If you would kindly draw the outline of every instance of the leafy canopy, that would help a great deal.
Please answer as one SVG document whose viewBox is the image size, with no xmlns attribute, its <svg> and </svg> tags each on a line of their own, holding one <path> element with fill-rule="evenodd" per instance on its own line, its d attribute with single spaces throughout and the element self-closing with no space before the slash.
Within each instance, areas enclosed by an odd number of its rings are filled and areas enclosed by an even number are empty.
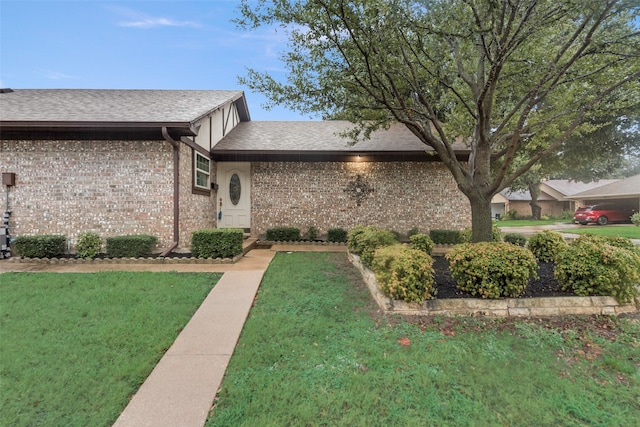
<svg viewBox="0 0 640 427">
<path fill-rule="evenodd" d="M 490 198 L 543 158 L 556 152 L 572 133 L 593 131 L 589 121 L 612 111 L 640 106 L 639 8 L 636 0 L 329 0 L 243 0 L 238 24 L 247 30 L 262 25 L 277 26 L 288 34 L 288 50 L 281 55 L 289 74 L 284 82 L 251 68 L 240 82 L 267 95 L 272 105 L 280 105 L 328 119 L 346 119 L 356 124 L 349 134 L 353 141 L 366 137 L 374 130 L 400 121 L 441 158 L 471 203 L 474 241 L 490 240 Z M 470 151 L 468 162 L 455 156 L 461 143 Z"/>
</svg>

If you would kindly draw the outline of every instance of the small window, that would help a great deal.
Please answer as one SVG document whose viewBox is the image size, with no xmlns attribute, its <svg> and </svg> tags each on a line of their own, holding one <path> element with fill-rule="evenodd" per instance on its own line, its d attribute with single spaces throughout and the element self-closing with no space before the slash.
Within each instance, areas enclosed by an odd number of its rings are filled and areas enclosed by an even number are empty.
<svg viewBox="0 0 640 427">
<path fill-rule="evenodd" d="M 195 175 L 194 173 L 195 180 L 194 184 L 197 189 L 209 190 L 210 176 L 210 159 L 196 152 L 194 157 L 195 165 L 194 164 Z"/>
</svg>

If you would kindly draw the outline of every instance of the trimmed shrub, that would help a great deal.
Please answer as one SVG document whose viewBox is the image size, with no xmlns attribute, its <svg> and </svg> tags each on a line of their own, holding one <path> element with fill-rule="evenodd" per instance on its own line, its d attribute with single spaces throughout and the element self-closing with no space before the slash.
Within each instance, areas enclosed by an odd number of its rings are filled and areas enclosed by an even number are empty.
<svg viewBox="0 0 640 427">
<path fill-rule="evenodd" d="M 190 248 L 192 256 L 200 258 L 232 258 L 242 253 L 243 234 L 243 230 L 239 229 L 205 229 L 203 230 L 193 231 Z"/>
<path fill-rule="evenodd" d="M 537 263 L 535 258 L 529 250 L 509 243 L 501 242 L 484 242 L 482 243 L 467 243 L 455 246 L 446 256 L 450 263 L 450 272 L 460 289 L 473 295 L 479 295 L 483 298 L 518 297 L 524 292 L 529 280 L 537 277 Z"/>
<path fill-rule="evenodd" d="M 504 235 L 504 241 L 513 244 L 523 247 L 525 247 L 526 243 L 527 243 L 527 239 L 524 235 L 517 233 L 508 233 Z"/>
<path fill-rule="evenodd" d="M 580 236 L 577 240 L 580 242 L 590 242 L 601 245 L 606 244 L 631 251 L 640 254 L 640 246 L 635 245 L 631 239 L 623 237 L 613 236 L 600 236 L 588 234 Z"/>
<path fill-rule="evenodd" d="M 407 231 L 407 234 L 406 234 L 409 239 L 411 238 L 411 236 L 418 234 L 420 234 L 420 231 L 418 227 L 416 226 L 413 227 Z"/>
<path fill-rule="evenodd" d="M 555 276 L 563 290 L 570 290 L 581 296 L 601 295 L 615 297 L 620 303 L 631 302 L 638 293 L 636 287 L 640 282 L 640 255 L 635 249 L 631 250 L 609 244 L 597 239 L 580 237 L 574 241 L 558 256 L 554 272 Z"/>
<path fill-rule="evenodd" d="M 502 233 L 496 223 L 492 223 L 492 242 L 499 242 L 503 241 L 503 237 Z M 472 229 L 468 228 L 463 230 L 459 232 L 460 234 L 461 243 L 472 243 Z"/>
<path fill-rule="evenodd" d="M 394 235 L 391 231 L 380 229 L 374 226 L 368 226 L 361 229 L 358 228 L 354 234 L 350 234 L 349 239 L 349 248 L 354 248 L 353 252 L 359 255 L 364 265 L 370 267 L 376 250 L 381 247 L 392 245 L 398 242 Z"/>
<path fill-rule="evenodd" d="M 388 298 L 403 300 L 409 302 L 419 302 L 434 298 L 436 294 L 433 265 L 433 259 L 423 251 L 399 244 L 379 248 L 375 252 L 372 263 L 372 267 L 380 289 Z"/>
<path fill-rule="evenodd" d="M 76 244 L 76 254 L 78 258 L 88 259 L 92 259 L 96 257 L 100 252 L 102 248 L 103 243 L 101 237 L 97 233 L 91 232 L 84 232 L 79 234 Z"/>
<path fill-rule="evenodd" d="M 639 226 L 640 226 L 640 212 L 635 212 L 631 217 L 631 221 L 634 225 Z"/>
<path fill-rule="evenodd" d="M 120 236 L 110 237 L 106 239 L 106 253 L 110 256 L 118 258 L 127 257 L 142 257 L 150 255 L 153 247 L 157 243 L 157 239 L 155 236 L 145 235 L 126 235 L 124 236 Z"/>
<path fill-rule="evenodd" d="M 307 231 L 305 235 L 306 240 L 314 241 L 315 240 L 318 238 L 319 233 L 318 229 L 314 226 L 310 226 Z"/>
<path fill-rule="evenodd" d="M 66 237 L 61 235 L 36 235 L 34 236 L 19 236 L 14 239 L 12 244 L 15 252 L 18 255 L 31 258 L 50 258 L 58 256 L 65 253 L 67 246 Z"/>
<path fill-rule="evenodd" d="M 428 235 L 417 233 L 419 234 L 414 234 L 410 236 L 411 247 L 422 251 L 429 255 L 431 255 L 433 249 L 434 243 Z"/>
<path fill-rule="evenodd" d="M 368 229 L 376 229 L 376 226 L 356 226 L 348 232 L 348 247 L 349 251 L 357 255 L 361 255 L 361 248 L 359 244 L 359 239 L 360 235 L 364 234 Z"/>
<path fill-rule="evenodd" d="M 539 261 L 546 262 L 554 262 L 559 253 L 563 252 L 568 247 L 567 243 L 560 233 L 548 230 L 544 230 L 544 231 L 537 233 L 530 237 L 527 243 L 527 247 Z"/>
<path fill-rule="evenodd" d="M 347 242 L 348 234 L 346 230 L 341 228 L 334 228 L 328 230 L 328 234 L 327 239 L 328 242 Z"/>
<path fill-rule="evenodd" d="M 282 227 L 276 228 L 268 229 L 266 233 L 266 239 L 270 241 L 300 241 L 301 239 L 300 229 L 291 227 Z"/>
<path fill-rule="evenodd" d="M 434 230 L 430 230 L 429 235 L 432 240 L 435 244 L 458 244 L 463 242 L 461 238 L 459 230 L 441 230 L 438 229 Z"/>
</svg>

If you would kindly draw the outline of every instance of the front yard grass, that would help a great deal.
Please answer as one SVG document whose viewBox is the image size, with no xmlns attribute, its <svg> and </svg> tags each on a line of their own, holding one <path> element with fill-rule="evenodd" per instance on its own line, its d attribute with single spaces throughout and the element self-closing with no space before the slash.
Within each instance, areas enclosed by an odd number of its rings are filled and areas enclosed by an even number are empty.
<svg viewBox="0 0 640 427">
<path fill-rule="evenodd" d="M 385 317 L 378 311 L 359 275 L 343 254 L 313 253 L 278 253 L 267 270 L 254 307 L 244 328 L 206 426 L 306 425 L 401 426 L 465 426 L 581 426 L 585 425 L 630 426 L 640 420 L 640 327 L 637 318 L 626 319 L 610 317 L 567 317 L 558 319 L 418 318 Z"/>
<path fill-rule="evenodd" d="M 640 239 L 640 227 L 633 225 L 608 225 L 604 226 L 594 225 L 589 225 L 578 228 L 573 228 L 559 231 L 563 233 L 580 234 L 590 234 L 602 236 L 624 237 L 634 239 Z"/>
<path fill-rule="evenodd" d="M 146 378 L 221 276 L 216 274 L 104 272 L 91 274 L 27 273 L 3 273 L 0 278 L 0 426 L 111 426 L 132 396 Z"/>
<path fill-rule="evenodd" d="M 554 220 L 499 220 L 494 223 L 499 227 L 515 227 L 532 226 L 551 225 L 553 224 L 564 223 L 568 224 L 572 222 L 569 220 L 560 220 L 556 219 Z"/>
</svg>

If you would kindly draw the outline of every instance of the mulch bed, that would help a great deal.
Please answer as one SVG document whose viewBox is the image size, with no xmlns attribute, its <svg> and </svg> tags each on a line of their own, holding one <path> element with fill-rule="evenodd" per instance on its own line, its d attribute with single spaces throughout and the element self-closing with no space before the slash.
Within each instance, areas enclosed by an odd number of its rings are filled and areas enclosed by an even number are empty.
<svg viewBox="0 0 640 427">
<path fill-rule="evenodd" d="M 521 298 L 564 296 L 577 296 L 572 292 L 562 291 L 559 285 L 553 274 L 554 264 L 547 262 L 538 262 L 538 279 L 530 280 L 529 284 Z M 441 256 L 435 256 L 433 267 L 435 271 L 435 277 L 438 299 L 455 298 L 481 298 L 478 296 L 474 296 L 458 289 L 456 282 L 451 276 L 449 269 L 449 261 L 445 258 Z"/>
</svg>

